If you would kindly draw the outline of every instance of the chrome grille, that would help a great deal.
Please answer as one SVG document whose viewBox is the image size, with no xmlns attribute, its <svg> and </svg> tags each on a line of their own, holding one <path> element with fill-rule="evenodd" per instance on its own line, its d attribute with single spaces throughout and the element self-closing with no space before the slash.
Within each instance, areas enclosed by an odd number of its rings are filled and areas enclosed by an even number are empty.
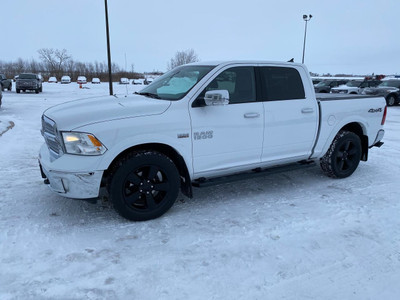
<svg viewBox="0 0 400 300">
<path fill-rule="evenodd" d="M 61 156 L 62 155 L 62 151 L 61 144 L 58 137 L 59 137 L 56 126 L 55 122 L 49 118 L 43 115 L 42 118 L 42 129 L 41 131 L 51 155 L 53 158 L 57 158 Z"/>
</svg>

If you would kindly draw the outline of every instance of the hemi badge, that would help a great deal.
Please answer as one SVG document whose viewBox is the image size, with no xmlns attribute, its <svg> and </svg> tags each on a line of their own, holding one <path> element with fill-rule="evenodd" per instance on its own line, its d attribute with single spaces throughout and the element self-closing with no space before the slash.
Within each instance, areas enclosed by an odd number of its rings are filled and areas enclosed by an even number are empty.
<svg viewBox="0 0 400 300">
<path fill-rule="evenodd" d="M 189 138 L 189 134 L 187 133 L 183 133 L 185 134 L 178 134 L 177 137 L 180 138 Z"/>
</svg>

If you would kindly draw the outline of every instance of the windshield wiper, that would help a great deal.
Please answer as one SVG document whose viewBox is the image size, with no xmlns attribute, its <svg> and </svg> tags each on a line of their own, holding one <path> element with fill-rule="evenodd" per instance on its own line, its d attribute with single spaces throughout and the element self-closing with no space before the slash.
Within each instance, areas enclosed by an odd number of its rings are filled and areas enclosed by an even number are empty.
<svg viewBox="0 0 400 300">
<path fill-rule="evenodd" d="M 140 93 L 142 92 L 135 92 L 135 94 L 141 95 L 152 98 L 157 99 L 161 99 L 157 94 L 146 92 Z"/>
</svg>

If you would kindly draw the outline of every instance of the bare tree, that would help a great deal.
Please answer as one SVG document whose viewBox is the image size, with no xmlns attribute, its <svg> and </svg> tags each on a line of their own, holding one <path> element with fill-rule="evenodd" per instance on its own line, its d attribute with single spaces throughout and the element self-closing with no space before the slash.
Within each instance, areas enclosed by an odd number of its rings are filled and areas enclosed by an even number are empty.
<svg viewBox="0 0 400 300">
<path fill-rule="evenodd" d="M 71 58 L 71 56 L 67 53 L 66 49 L 58 50 L 57 48 L 56 50 L 51 48 L 43 48 L 38 50 L 38 51 L 40 58 L 45 66 L 46 66 L 47 70 L 50 75 L 61 76 L 63 72 L 64 67 L 68 64 L 68 62 Z"/>
<path fill-rule="evenodd" d="M 22 73 L 27 69 L 26 64 L 26 63 L 22 58 L 18 58 L 18 60 L 13 64 L 15 72 L 18 74 Z"/>
<path fill-rule="evenodd" d="M 71 58 L 71 56 L 67 53 L 66 49 L 58 50 L 57 48 L 54 53 L 57 61 L 57 70 L 59 77 L 62 72 L 65 66 Z"/>
<path fill-rule="evenodd" d="M 181 51 L 177 51 L 175 55 L 170 61 L 167 66 L 167 69 L 170 70 L 178 66 L 183 65 L 185 64 L 199 61 L 199 60 L 198 56 L 193 49 L 187 49 L 189 50 Z"/>
</svg>

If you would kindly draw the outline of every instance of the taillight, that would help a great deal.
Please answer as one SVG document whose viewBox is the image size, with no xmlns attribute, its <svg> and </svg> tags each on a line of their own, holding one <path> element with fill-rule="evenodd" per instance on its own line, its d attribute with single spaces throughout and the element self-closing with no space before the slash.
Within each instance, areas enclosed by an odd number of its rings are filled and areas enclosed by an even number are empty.
<svg viewBox="0 0 400 300">
<path fill-rule="evenodd" d="M 385 107 L 382 119 L 381 125 L 384 125 L 386 120 L 387 112 L 387 106 L 385 106 Z"/>
</svg>

